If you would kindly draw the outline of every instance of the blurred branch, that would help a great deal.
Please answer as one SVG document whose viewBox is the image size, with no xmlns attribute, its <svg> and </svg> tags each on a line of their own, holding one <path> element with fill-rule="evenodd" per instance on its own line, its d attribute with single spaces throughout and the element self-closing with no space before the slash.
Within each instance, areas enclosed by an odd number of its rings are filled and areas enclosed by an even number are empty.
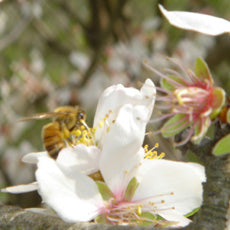
<svg viewBox="0 0 230 230">
<path fill-rule="evenodd" d="M 108 225 L 89 223 L 82 223 L 70 224 L 63 221 L 57 217 L 49 216 L 48 215 L 31 212 L 16 207 L 10 206 L 6 206 L 0 205 L 0 229 L 3 230 L 21 229 L 26 230 L 43 230 L 41 229 L 48 230 L 101 230 L 99 229 L 108 230 L 146 230 L 151 229 L 148 227 L 123 226 Z M 154 228 L 155 230 L 159 230 L 159 228 Z M 166 230 L 168 228 L 163 228 Z"/>
<path fill-rule="evenodd" d="M 115 28 L 118 21 L 121 20 L 121 16 L 124 8 L 128 0 L 120 0 L 115 2 L 116 4 L 112 1 L 94 1 L 88 0 L 89 7 L 91 14 L 91 19 L 87 28 L 89 28 L 85 32 L 85 34 L 89 44 L 94 52 L 94 55 L 92 56 L 90 64 L 84 75 L 82 82 L 80 84 L 81 87 L 85 85 L 88 81 L 92 75 L 103 54 L 104 49 L 108 42 L 110 38 L 114 34 L 116 34 L 116 29 Z"/>
</svg>

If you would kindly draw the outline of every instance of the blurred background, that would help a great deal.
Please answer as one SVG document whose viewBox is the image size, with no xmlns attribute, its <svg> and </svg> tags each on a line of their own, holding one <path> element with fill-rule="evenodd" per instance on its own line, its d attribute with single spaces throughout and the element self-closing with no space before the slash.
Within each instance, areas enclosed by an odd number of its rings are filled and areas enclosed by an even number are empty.
<svg viewBox="0 0 230 230">
<path fill-rule="evenodd" d="M 178 58 L 187 67 L 193 68 L 197 57 L 202 57 L 207 61 L 216 83 L 221 86 L 229 93 L 230 89 L 230 38 L 228 34 L 217 37 L 211 37 L 187 31 L 183 31 L 169 25 L 167 21 L 163 18 L 157 7 L 159 3 L 169 10 L 178 10 L 191 11 L 209 14 L 230 20 L 230 7 L 229 0 L 197 0 L 193 1 L 167 0 L 162 1 L 152 0 L 80 0 L 70 1 L 58 0 L 54 1 L 38 0 L 5 0 L 0 2 L 0 143 L 0 188 L 7 186 L 30 182 L 34 180 L 34 167 L 21 163 L 21 158 L 24 154 L 34 151 L 40 151 L 44 150 L 41 138 L 41 127 L 49 121 L 47 120 L 24 122 L 17 122 L 20 118 L 43 112 L 52 111 L 57 107 L 63 105 L 80 105 L 87 113 L 87 123 L 91 126 L 98 98 L 101 93 L 107 86 L 118 83 L 128 86 L 140 87 L 142 82 L 149 76 L 158 85 L 159 79 L 142 67 L 142 60 L 147 59 L 151 65 L 160 70 L 168 66 L 167 56 Z M 0 202 L 27 207 L 39 205 L 40 199 L 36 192 L 20 195 L 12 195 L 0 193 Z M 164 140 L 159 136 L 149 136 L 152 147 L 157 140 L 168 158 L 180 159 L 182 155 L 173 148 L 169 140 Z"/>
</svg>

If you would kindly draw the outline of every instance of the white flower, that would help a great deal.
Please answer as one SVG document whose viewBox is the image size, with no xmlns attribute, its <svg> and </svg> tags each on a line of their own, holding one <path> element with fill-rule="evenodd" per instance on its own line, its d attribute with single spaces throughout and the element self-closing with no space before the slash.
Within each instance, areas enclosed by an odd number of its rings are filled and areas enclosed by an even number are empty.
<svg viewBox="0 0 230 230">
<path fill-rule="evenodd" d="M 162 225 L 167 224 L 167 221 L 175 226 L 185 226 L 191 221 L 184 216 L 200 206 L 202 202 L 202 184 L 205 180 L 204 167 L 195 163 L 186 163 L 155 159 L 144 159 L 145 150 L 137 145 L 135 135 L 130 139 L 124 139 L 124 142 L 114 146 L 112 145 L 102 153 L 99 164 L 105 183 L 101 188 L 102 182 L 98 184 L 89 177 L 81 173 L 77 170 L 62 167 L 51 158 L 41 157 L 38 160 L 38 169 L 36 172 L 36 177 L 39 187 L 39 192 L 43 199 L 43 201 L 53 208 L 62 219 L 68 222 L 89 221 L 99 216 L 107 223 L 114 224 L 142 224 L 145 222 Z M 121 130 L 125 124 L 126 129 L 131 129 L 137 113 L 142 113 L 142 108 L 134 108 L 130 105 L 127 105 L 122 108 L 120 113 L 128 111 L 127 118 L 119 120 L 114 124 L 114 140 L 119 139 L 120 128 Z M 139 120 L 136 125 L 141 128 L 143 121 Z M 159 216 L 165 220 L 157 220 Z"/>
<path fill-rule="evenodd" d="M 99 170 L 99 160 L 102 153 L 107 151 L 113 149 L 115 155 L 125 144 L 129 149 L 129 145 L 135 151 L 141 147 L 145 134 L 145 127 L 151 116 L 155 101 L 156 91 L 154 84 L 150 79 L 147 79 L 140 90 L 133 88 L 127 88 L 120 84 L 118 85 L 114 85 L 106 89 L 102 94 L 99 100 L 94 120 L 94 126 L 95 133 L 91 145 L 85 144 L 84 140 L 79 144 L 73 147 L 68 147 L 60 151 L 56 161 L 59 166 L 71 172 L 74 170 L 79 171 L 87 175 L 95 173 Z M 49 158 L 47 152 L 43 152 L 35 153 L 37 152 L 25 155 L 22 160 L 27 163 L 36 164 L 41 156 Z M 27 192 L 25 184 L 23 187 L 18 187 L 18 192 L 15 187 L 10 187 L 5 191 L 17 193 Z M 135 115 L 134 119 L 129 121 L 129 114 L 131 110 Z M 28 191 L 35 187 L 28 184 Z"/>
<path fill-rule="evenodd" d="M 166 17 L 170 24 L 171 24 L 182 29 L 195 31 L 198 32 L 208 35 L 215 36 L 225 33 L 229 33 L 230 31 L 230 22 L 224 19 L 217 17 L 216 17 L 209 15 L 197 13 L 190 12 L 176 11 L 167 11 L 162 5 L 158 5 L 163 15 Z"/>
</svg>

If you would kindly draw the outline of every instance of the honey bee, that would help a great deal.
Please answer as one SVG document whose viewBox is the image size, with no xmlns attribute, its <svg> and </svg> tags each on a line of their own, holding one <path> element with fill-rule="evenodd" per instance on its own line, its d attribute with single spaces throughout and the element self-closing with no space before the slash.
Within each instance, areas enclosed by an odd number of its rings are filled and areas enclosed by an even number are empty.
<svg viewBox="0 0 230 230">
<path fill-rule="evenodd" d="M 44 126 L 42 130 L 42 137 L 44 146 L 48 153 L 52 158 L 56 159 L 60 150 L 66 147 L 67 145 L 72 143 L 71 132 L 78 129 L 83 125 L 82 121 L 86 119 L 86 115 L 84 111 L 78 108 L 78 106 L 74 107 L 70 106 L 63 106 L 55 109 L 54 112 L 50 112 L 38 114 L 36 114 L 30 117 L 19 120 L 22 121 L 26 121 L 30 120 L 41 119 L 52 118 L 53 121 Z"/>
</svg>

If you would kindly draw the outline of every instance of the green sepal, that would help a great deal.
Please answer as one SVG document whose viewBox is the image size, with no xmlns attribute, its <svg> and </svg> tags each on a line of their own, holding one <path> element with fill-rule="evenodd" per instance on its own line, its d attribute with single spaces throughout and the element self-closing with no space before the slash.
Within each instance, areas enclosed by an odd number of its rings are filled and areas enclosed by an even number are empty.
<svg viewBox="0 0 230 230">
<path fill-rule="evenodd" d="M 225 92 L 222 88 L 216 87 L 215 89 L 214 87 L 213 94 L 214 99 L 213 103 L 213 107 L 212 105 L 213 110 L 211 114 L 210 113 L 210 118 L 213 119 L 219 114 L 222 108 L 225 103 L 225 99 L 226 97 Z"/>
<path fill-rule="evenodd" d="M 205 61 L 200 58 L 198 58 L 196 59 L 195 72 L 196 76 L 202 81 L 204 81 L 206 79 L 213 84 L 213 80 L 209 69 Z"/>
<path fill-rule="evenodd" d="M 191 122 L 188 122 L 189 123 L 185 125 L 182 123 L 186 123 L 187 121 L 187 119 L 186 119 L 181 122 L 179 121 L 185 118 L 187 116 L 184 114 L 176 114 L 165 123 L 161 129 L 162 135 L 167 138 L 168 137 L 173 136 L 179 133 L 185 129 L 190 126 Z"/>
<path fill-rule="evenodd" d="M 230 134 L 229 134 L 225 136 L 218 141 L 215 145 L 212 151 L 213 154 L 217 156 L 220 156 L 225 154 L 230 153 Z"/>
<path fill-rule="evenodd" d="M 161 84 L 162 88 L 163 88 L 169 91 L 173 91 L 177 88 L 173 86 L 171 82 L 166 79 L 163 78 L 161 81 Z M 176 82 L 182 85 L 186 85 L 183 80 L 183 79 L 180 78 L 176 76 L 166 76 L 170 78 Z"/>
<path fill-rule="evenodd" d="M 153 214 L 149 212 L 144 212 L 139 215 L 141 218 L 141 225 L 143 226 L 147 226 L 153 223 L 154 222 L 158 223 L 157 222 L 158 220 L 162 220 L 163 218 L 162 219 L 159 215 Z"/>
<path fill-rule="evenodd" d="M 207 117 L 204 122 L 203 125 L 201 122 L 197 122 L 195 126 L 193 138 L 192 136 L 191 141 L 196 144 L 199 144 L 202 139 L 203 139 L 207 132 L 209 127 L 210 127 L 211 123 L 210 119 L 211 118 Z"/>
<path fill-rule="evenodd" d="M 106 219 L 103 215 L 100 215 L 96 216 L 94 220 L 95 220 L 96 223 L 101 223 L 106 224 L 107 223 Z"/>
<path fill-rule="evenodd" d="M 137 188 L 139 185 L 139 183 L 135 177 L 133 177 L 130 181 L 127 187 L 125 192 L 124 199 L 127 201 L 131 201 L 135 193 Z"/>
<path fill-rule="evenodd" d="M 104 182 L 100 181 L 95 181 L 95 182 L 97 185 L 99 191 L 101 195 L 104 200 L 109 200 L 112 196 L 113 198 L 113 194 L 112 192 Z"/>
<path fill-rule="evenodd" d="M 187 214 L 186 213 L 185 217 L 189 217 L 193 215 L 197 212 L 199 211 L 200 207 L 196 208 Z"/>
</svg>

